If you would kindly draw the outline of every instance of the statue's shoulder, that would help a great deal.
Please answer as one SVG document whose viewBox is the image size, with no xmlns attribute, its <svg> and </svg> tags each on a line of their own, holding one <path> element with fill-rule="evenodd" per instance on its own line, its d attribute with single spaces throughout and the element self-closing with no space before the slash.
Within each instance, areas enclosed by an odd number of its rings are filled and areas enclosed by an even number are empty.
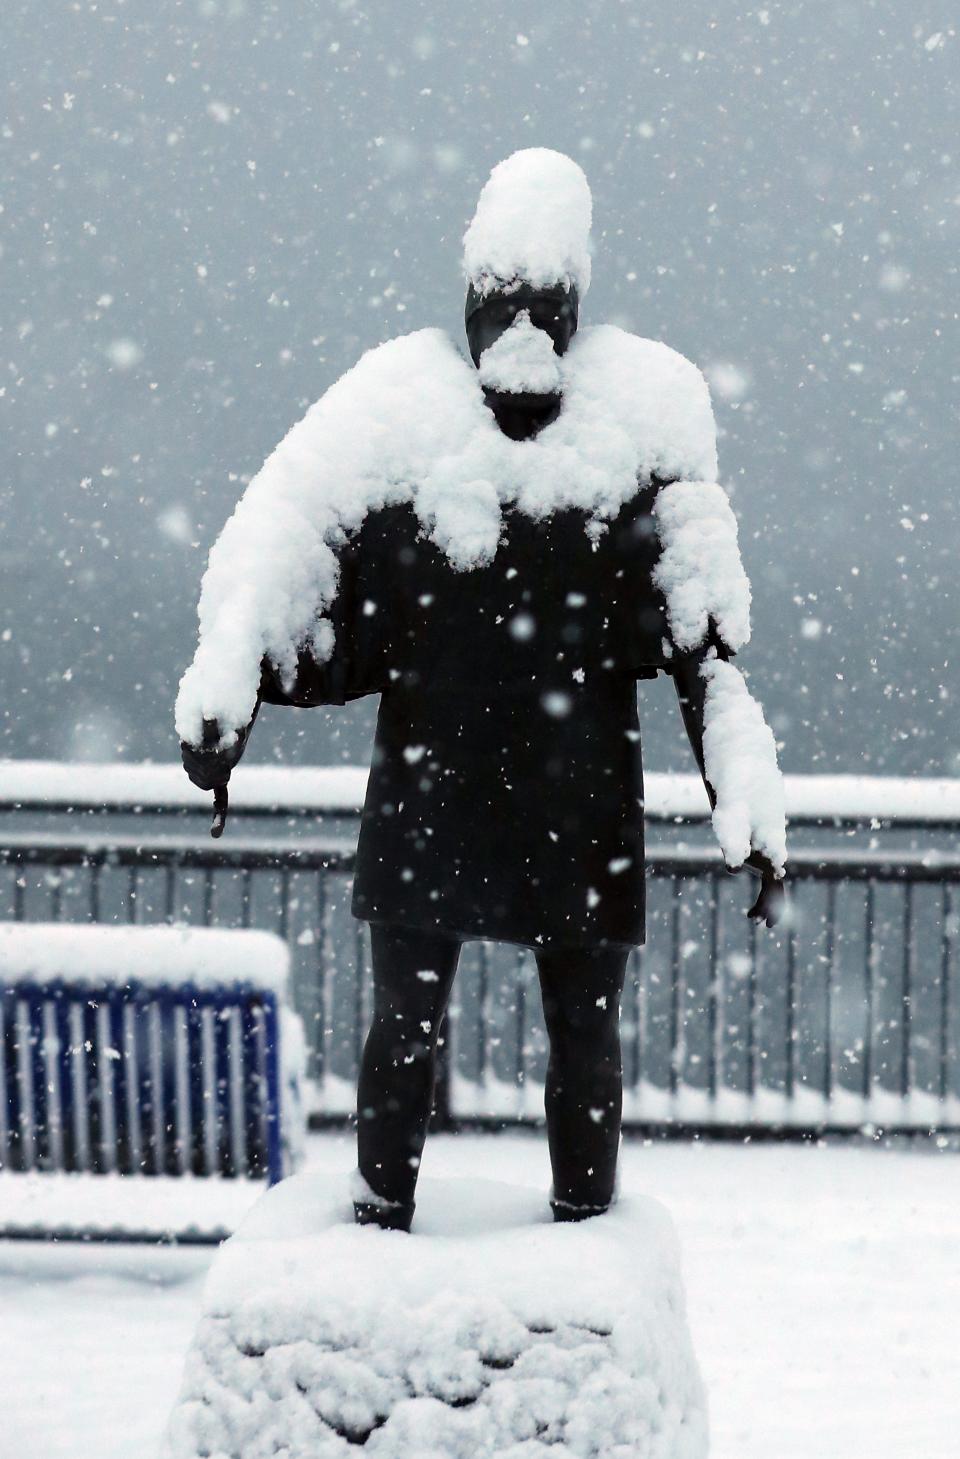
<svg viewBox="0 0 960 1459">
<path fill-rule="evenodd" d="M 473 372 L 446 332 L 437 328 L 424 328 L 380 343 L 368 350 L 319 397 L 306 416 L 330 431 L 340 440 L 351 430 L 358 437 L 353 445 L 369 455 L 379 450 L 378 442 L 386 437 L 415 449 L 417 442 L 428 438 L 439 448 L 441 435 L 445 449 L 450 449 L 450 421 L 459 418 L 470 398 Z"/>
<path fill-rule="evenodd" d="M 624 373 L 624 383 L 641 379 L 662 389 L 685 390 L 710 395 L 702 373 L 695 363 L 662 341 L 644 337 L 612 324 L 602 324 L 584 329 L 577 334 L 578 349 L 593 366 L 611 374 Z"/>
<path fill-rule="evenodd" d="M 641 448 L 645 473 L 667 479 L 679 477 L 717 479 L 716 432 L 708 385 L 702 373 L 693 362 L 663 342 L 638 335 L 613 324 L 603 324 L 579 331 L 571 348 L 573 370 L 579 389 L 602 400 Z"/>
<path fill-rule="evenodd" d="M 353 367 L 345 372 L 331 389 L 344 385 L 354 386 L 369 383 L 415 382 L 418 375 L 447 372 L 451 369 L 464 368 L 464 360 L 446 331 L 436 328 L 424 328 L 383 341 L 364 352 Z"/>
</svg>

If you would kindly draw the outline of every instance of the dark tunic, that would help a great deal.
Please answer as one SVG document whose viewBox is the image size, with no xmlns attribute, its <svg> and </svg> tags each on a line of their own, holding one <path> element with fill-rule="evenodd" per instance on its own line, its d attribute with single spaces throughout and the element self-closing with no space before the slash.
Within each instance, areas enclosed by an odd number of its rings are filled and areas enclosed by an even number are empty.
<svg viewBox="0 0 960 1459">
<path fill-rule="evenodd" d="M 296 684 L 286 693 L 266 660 L 260 697 L 269 702 L 300 705 L 337 704 L 374 692 L 381 696 L 371 773 L 360 828 L 352 909 L 359 918 L 536 946 L 636 945 L 644 940 L 643 785 L 635 682 L 671 665 L 665 606 L 650 577 L 660 551 L 651 510 L 659 482 L 640 490 L 594 544 L 586 533 L 584 513 L 570 509 L 538 522 L 515 510 L 505 510 L 501 542 L 492 564 L 472 571 L 457 572 L 440 549 L 424 539 L 412 506 L 394 506 L 371 513 L 342 551 L 340 589 L 331 613 L 336 635 L 334 655 L 322 668 L 302 653 Z"/>
</svg>

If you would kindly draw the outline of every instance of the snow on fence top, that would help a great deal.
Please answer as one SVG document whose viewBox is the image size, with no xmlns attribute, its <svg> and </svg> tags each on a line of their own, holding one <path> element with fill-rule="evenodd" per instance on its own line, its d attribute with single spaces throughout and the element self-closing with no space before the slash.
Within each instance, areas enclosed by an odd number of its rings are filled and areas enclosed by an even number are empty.
<svg viewBox="0 0 960 1459">
<path fill-rule="evenodd" d="M 179 764 L 94 764 L 0 759 L 0 809 L 26 805 L 63 809 L 130 811 L 141 807 L 209 811 L 212 797 L 192 786 Z M 789 820 L 869 820 L 960 823 L 960 779 L 838 775 L 786 775 L 784 779 L 786 811 Z M 243 764 L 230 781 L 231 805 L 237 812 L 298 809 L 354 815 L 362 809 L 368 771 L 358 766 L 286 767 Z M 711 814 L 699 775 L 645 774 L 646 811 L 657 819 L 707 820 Z"/>
<path fill-rule="evenodd" d="M 591 273 L 590 240 L 592 201 L 588 180 L 579 165 L 562 153 L 544 147 L 519 150 L 494 167 L 480 194 L 475 214 L 464 236 L 463 268 L 467 279 L 481 295 L 521 281 L 540 288 L 558 284 L 575 287 L 581 299 L 589 286 Z"/>
<path fill-rule="evenodd" d="M 281 994 L 287 986 L 290 951 L 276 934 L 257 930 L 228 930 L 179 926 L 114 926 L 89 924 L 0 922 L 0 983 L 67 981 L 117 984 L 138 983 L 153 986 L 190 983 L 205 988 L 248 984 L 260 990 Z"/>
<path fill-rule="evenodd" d="M 142 808 L 179 809 L 208 812 L 213 804 L 211 795 L 192 786 L 180 764 L 75 763 L 54 761 L 0 760 L 0 808 L 27 805 L 57 809 L 134 811 Z M 233 811 L 299 808 L 348 814 L 357 813 L 362 807 L 368 776 L 368 769 L 354 766 L 292 767 L 245 765 L 230 780 L 230 804 Z"/>
</svg>

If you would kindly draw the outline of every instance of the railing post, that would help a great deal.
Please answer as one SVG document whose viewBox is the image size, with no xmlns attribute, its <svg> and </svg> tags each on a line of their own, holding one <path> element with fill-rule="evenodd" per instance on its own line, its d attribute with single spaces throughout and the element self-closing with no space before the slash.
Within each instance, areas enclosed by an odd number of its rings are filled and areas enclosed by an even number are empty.
<svg viewBox="0 0 960 1459">
<path fill-rule="evenodd" d="M 874 1069 L 874 1042 L 876 983 L 875 973 L 876 969 L 875 902 L 875 887 L 873 881 L 868 881 L 866 891 L 865 926 L 865 1031 L 862 1065 L 862 1094 L 865 1101 L 869 1099 L 873 1087 Z"/>
<path fill-rule="evenodd" d="M 950 887 L 947 883 L 942 889 L 941 913 L 942 921 L 940 983 L 940 1041 L 938 1053 L 939 1074 L 938 1081 L 939 1098 L 942 1103 L 946 1101 L 950 1092 L 949 1082 L 950 1062 L 951 972 L 951 947 L 953 939 L 953 900 Z"/>
<path fill-rule="evenodd" d="M 265 1085 L 264 1104 L 268 1183 L 272 1186 L 283 1178 L 283 1164 L 280 1119 L 280 1102 L 282 1097 L 279 1052 L 279 1020 L 276 996 L 271 993 L 265 993 L 261 996 L 264 1015 L 264 1069 Z"/>
<path fill-rule="evenodd" d="M 900 1086 L 901 1097 L 905 1098 L 911 1093 L 911 1080 L 913 990 L 913 882 L 908 880 L 905 890 L 903 938 L 904 936 L 902 994 L 902 1028 Z"/>
<path fill-rule="evenodd" d="M 436 1069 L 431 1127 L 434 1131 L 447 1132 L 453 1128 L 453 1120 L 451 1108 L 450 1069 L 450 1026 L 448 1014 L 444 1013 L 440 1025 L 437 1044 Z"/>
<path fill-rule="evenodd" d="M 823 1081 L 825 1102 L 829 1105 L 833 1096 L 834 1071 L 833 1037 L 833 1010 L 836 946 L 836 881 L 830 881 L 827 885 L 827 945 L 825 969 Z"/>
<path fill-rule="evenodd" d="M 747 1004 L 746 1090 L 748 1097 L 752 1100 L 756 1092 L 756 1069 L 759 1038 L 758 1015 L 759 1002 L 758 931 L 756 920 L 751 919 L 749 930 L 749 958 Z"/>
<path fill-rule="evenodd" d="M 62 979 L 52 983 L 50 991 L 53 1004 L 56 1037 L 57 1074 L 58 1167 L 67 1173 L 76 1169 L 75 1146 L 75 1113 L 74 1080 L 75 1054 L 71 1046 L 69 997 Z"/>
<path fill-rule="evenodd" d="M 788 1101 L 792 1100 L 795 1094 L 796 1074 L 796 939 L 794 927 L 790 925 L 787 936 L 787 945 L 785 1029 L 785 1052 L 786 1056 L 785 1077 L 785 1091 Z"/>
<path fill-rule="evenodd" d="M 678 1092 L 682 1071 L 682 993 L 680 931 L 681 905 L 681 879 L 674 875 L 671 879 L 670 938 L 669 958 L 670 978 L 669 1033 L 669 1091 L 672 1097 Z"/>
<path fill-rule="evenodd" d="M 715 1102 L 722 1077 L 723 1059 L 721 1008 L 724 988 L 720 955 L 720 914 L 718 880 L 716 874 L 712 873 L 709 878 L 709 970 L 708 1005 L 708 1090 L 710 1099 Z"/>
</svg>

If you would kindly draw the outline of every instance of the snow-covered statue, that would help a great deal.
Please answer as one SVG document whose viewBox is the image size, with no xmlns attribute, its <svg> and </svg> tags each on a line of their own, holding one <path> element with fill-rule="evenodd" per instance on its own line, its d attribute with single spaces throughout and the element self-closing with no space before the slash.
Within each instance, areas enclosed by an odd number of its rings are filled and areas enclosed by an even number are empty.
<svg viewBox="0 0 960 1459">
<path fill-rule="evenodd" d="M 200 645 L 180 688 L 176 723 L 193 783 L 221 794 L 244 749 L 260 704 L 331 705 L 380 694 L 376 739 L 357 852 L 353 913 L 371 924 L 376 1007 L 360 1070 L 357 1220 L 408 1229 L 432 1095 L 436 1037 L 464 939 L 490 938 L 531 947 L 536 957 L 551 1048 L 545 1096 L 556 1219 L 577 1220 L 606 1210 L 614 1196 L 621 1102 L 618 1014 L 627 953 L 644 939 L 644 827 L 637 679 L 671 674 L 728 867 L 749 867 L 761 880 L 749 915 L 773 926 L 782 905 L 785 846 L 783 797 L 773 737 L 731 656 L 748 641 L 750 589 L 739 558 L 736 522 L 718 478 L 714 424 L 707 387 L 696 367 L 664 345 L 607 325 L 578 330 L 580 306 L 590 282 L 591 191 L 579 166 L 552 150 L 519 151 L 493 169 L 464 240 L 468 360 L 441 330 L 424 329 L 373 348 L 305 414 L 255 476 L 211 552 L 200 599 Z"/>
</svg>

